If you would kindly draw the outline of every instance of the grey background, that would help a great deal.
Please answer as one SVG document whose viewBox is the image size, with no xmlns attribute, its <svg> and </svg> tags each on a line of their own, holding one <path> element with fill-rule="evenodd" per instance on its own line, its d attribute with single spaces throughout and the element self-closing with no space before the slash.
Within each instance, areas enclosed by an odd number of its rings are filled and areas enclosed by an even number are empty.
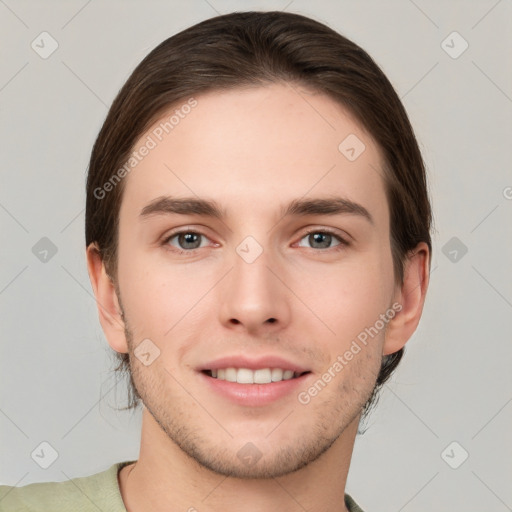
<svg viewBox="0 0 512 512">
<path fill-rule="evenodd" d="M 2 327 L 0 382 L 0 484 L 18 485 L 83 476 L 101 471 L 118 461 L 138 458 L 141 414 L 117 413 L 113 407 L 125 405 L 125 383 L 116 384 L 110 350 L 99 323 L 84 258 L 85 174 L 91 147 L 113 98 L 136 64 L 163 39 L 201 20 L 235 10 L 282 9 L 308 15 L 331 26 L 366 49 L 385 72 L 404 101 L 427 163 L 435 220 L 434 244 L 431 283 L 421 324 L 406 348 L 406 355 L 367 424 L 369 430 L 357 438 L 346 491 L 368 512 L 454 510 L 498 512 L 512 510 L 512 375 L 511 371 L 512 243 L 510 232 L 512 209 L 511 139 L 512 131 L 512 1 L 316 1 L 239 2 L 219 0 L 128 2 L 91 0 L 52 2 L 0 0 L 0 103 L 1 115 L 0 218 L 2 238 L 0 280 L 0 304 Z M 44 60 L 30 45 L 45 30 L 59 43 L 56 51 Z M 43 441 L 49 443 L 59 456 L 47 470 L 40 467 L 31 456 Z M 51 240 L 58 252 L 43 262 L 37 256 L 43 236 Z M 447 36 L 456 30 L 470 46 L 457 59 L 447 54 L 461 51 L 463 40 Z M 456 470 L 449 466 L 461 463 L 464 449 L 470 455 Z"/>
</svg>

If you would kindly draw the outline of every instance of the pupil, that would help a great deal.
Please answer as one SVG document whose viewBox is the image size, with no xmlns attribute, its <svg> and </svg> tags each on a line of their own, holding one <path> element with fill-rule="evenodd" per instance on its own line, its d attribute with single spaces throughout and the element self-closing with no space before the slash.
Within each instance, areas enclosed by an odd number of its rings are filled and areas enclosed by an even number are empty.
<svg viewBox="0 0 512 512">
<path fill-rule="evenodd" d="M 317 242 L 322 243 L 322 239 L 324 239 L 324 248 L 326 247 L 328 248 L 330 244 L 330 239 L 331 235 L 324 233 L 316 233 L 312 235 L 315 243 Z M 325 240 L 327 240 L 327 243 L 325 243 Z"/>
<path fill-rule="evenodd" d="M 194 244 L 194 242 L 197 242 L 198 238 L 198 234 L 194 233 L 188 233 L 181 235 L 182 241 L 184 241 L 184 244 L 186 248 L 197 248 L 195 247 L 190 247 L 186 244 Z"/>
</svg>

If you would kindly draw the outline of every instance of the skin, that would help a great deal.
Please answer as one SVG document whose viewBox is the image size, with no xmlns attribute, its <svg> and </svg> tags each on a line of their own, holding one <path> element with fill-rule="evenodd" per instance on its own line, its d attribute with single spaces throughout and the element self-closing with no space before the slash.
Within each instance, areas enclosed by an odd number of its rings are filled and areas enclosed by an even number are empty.
<svg viewBox="0 0 512 512">
<path fill-rule="evenodd" d="M 361 411 L 375 384 L 382 357 L 403 347 L 418 326 L 428 284 L 428 246 L 421 242 L 406 262 L 404 285 L 395 286 L 389 237 L 389 216 L 378 147 L 352 116 L 330 98 L 281 83 L 196 96 L 198 104 L 125 178 L 119 229 L 118 294 L 92 244 L 87 251 L 88 268 L 103 329 L 112 349 L 131 355 L 134 380 L 144 403 L 139 461 L 119 473 L 121 493 L 128 511 L 240 510 L 345 511 L 345 485 Z M 361 331 L 373 324 L 396 302 L 403 308 L 306 406 L 298 402 L 295 392 L 261 408 L 238 405 L 211 390 L 199 377 L 197 367 L 218 357 L 235 354 L 276 354 L 299 363 L 312 371 L 300 391 L 308 388 L 343 354 Z M 373 225 L 360 215 L 350 214 L 281 218 L 280 207 L 294 199 L 332 196 L 343 196 L 364 206 L 373 218 Z M 227 213 L 223 221 L 204 216 L 169 214 L 139 218 L 143 206 L 163 195 L 192 196 L 215 200 Z M 348 134 L 356 134 L 367 148 L 353 163 L 337 149 Z M 235 250 L 246 236 L 253 236 L 264 252 L 250 265 Z M 132 354 L 137 345 L 149 337 L 161 354 L 147 367 Z M 176 237 L 165 243 L 176 227 L 202 234 L 192 255 L 183 239 Z M 351 244 L 340 248 L 336 236 L 321 244 L 306 232 L 306 228 L 330 229 Z M 236 454 L 250 441 L 263 456 L 256 464 L 248 466 Z M 140 147 L 152 128 L 133 147 Z"/>
</svg>

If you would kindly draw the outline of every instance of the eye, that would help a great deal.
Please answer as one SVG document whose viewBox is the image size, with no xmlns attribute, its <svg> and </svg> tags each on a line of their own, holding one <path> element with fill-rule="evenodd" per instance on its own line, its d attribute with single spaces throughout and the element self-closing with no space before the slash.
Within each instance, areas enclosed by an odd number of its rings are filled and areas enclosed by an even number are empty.
<svg viewBox="0 0 512 512">
<path fill-rule="evenodd" d="M 200 233 L 194 231 L 188 230 L 184 230 L 179 232 L 176 232 L 165 238 L 162 243 L 164 245 L 173 247 L 177 250 L 181 252 L 190 252 L 205 246 L 201 244 L 201 238 L 206 239 L 206 236 Z M 177 246 L 170 242 L 174 239 L 176 239 Z"/>
<path fill-rule="evenodd" d="M 311 244 L 311 248 L 316 249 L 322 249 L 324 250 L 329 249 L 340 250 L 349 245 L 347 241 L 338 235 L 330 231 L 325 230 L 313 229 L 308 232 L 301 240 L 301 241 L 306 239 Z M 333 246 L 330 244 L 335 241 L 337 240 L 339 242 Z M 300 243 L 299 241 L 299 246 L 304 246 Z"/>
<path fill-rule="evenodd" d="M 182 253 L 192 253 L 196 250 L 208 246 L 207 242 L 208 238 L 203 234 L 199 232 L 191 230 L 182 230 L 171 234 L 162 241 L 162 245 L 172 250 Z M 298 246 L 305 247 L 301 242 L 305 239 L 310 244 L 310 248 L 314 249 L 329 250 L 327 249 L 340 250 L 349 245 L 349 243 L 339 235 L 327 230 L 317 229 L 312 229 L 305 234 L 300 240 Z"/>
</svg>

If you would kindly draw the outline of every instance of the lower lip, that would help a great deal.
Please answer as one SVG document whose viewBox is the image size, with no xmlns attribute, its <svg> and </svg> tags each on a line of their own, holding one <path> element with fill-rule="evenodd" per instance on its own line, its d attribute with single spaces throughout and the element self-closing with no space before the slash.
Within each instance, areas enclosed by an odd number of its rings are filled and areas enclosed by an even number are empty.
<svg viewBox="0 0 512 512">
<path fill-rule="evenodd" d="M 265 384 L 241 384 L 236 382 L 232 382 L 211 377 L 200 371 L 200 377 L 217 393 L 240 405 L 251 407 L 263 406 L 271 403 L 291 394 L 300 387 L 304 387 L 305 380 L 312 374 L 308 373 L 296 378 Z"/>
</svg>

